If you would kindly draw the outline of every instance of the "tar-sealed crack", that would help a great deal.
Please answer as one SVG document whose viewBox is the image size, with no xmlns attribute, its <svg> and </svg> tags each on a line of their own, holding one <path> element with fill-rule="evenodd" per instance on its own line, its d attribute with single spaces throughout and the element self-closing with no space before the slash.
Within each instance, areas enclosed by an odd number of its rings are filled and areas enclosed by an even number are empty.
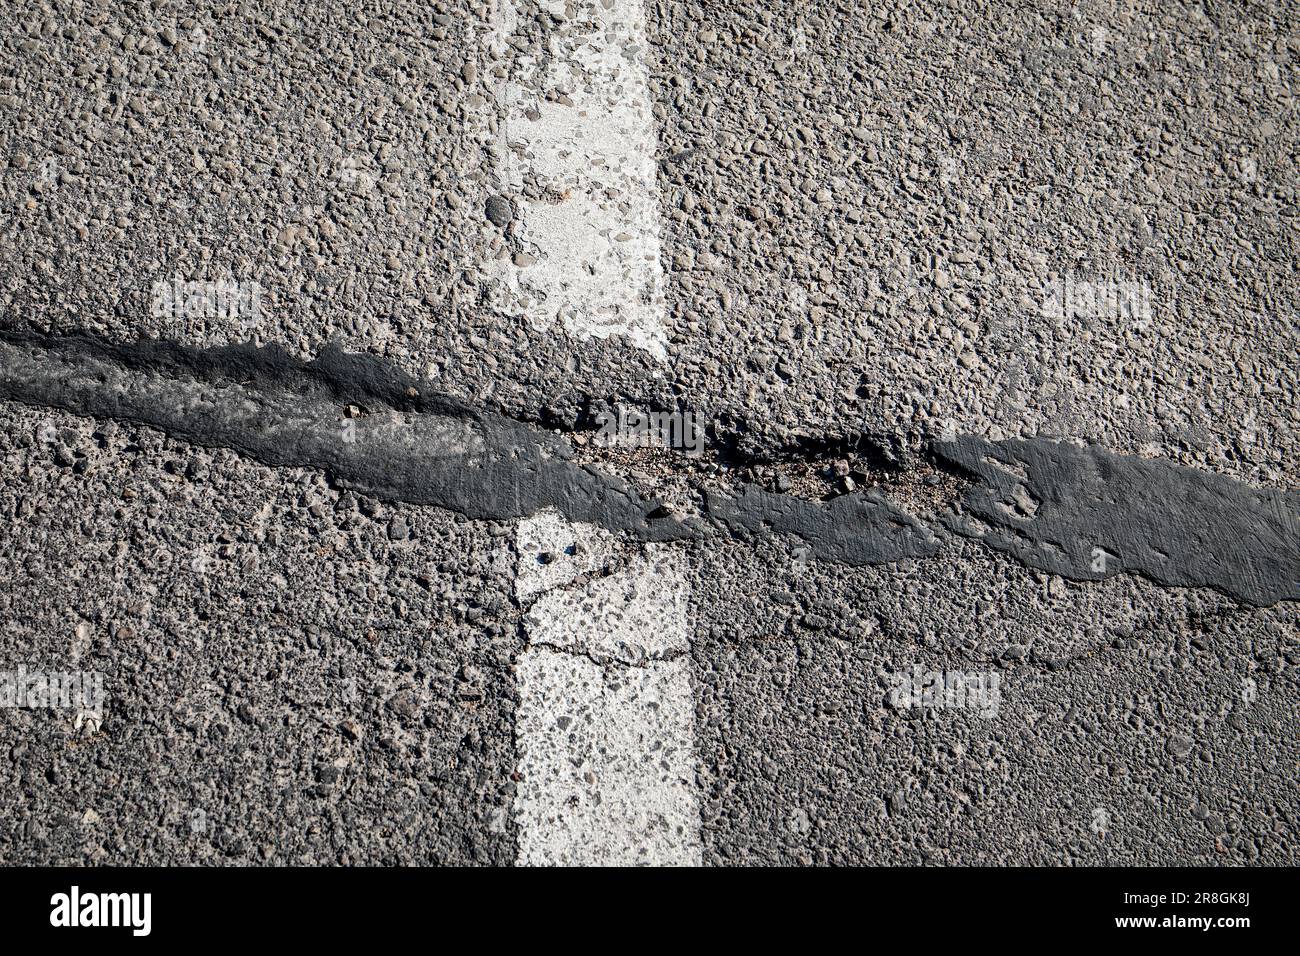
<svg viewBox="0 0 1300 956">
<path fill-rule="evenodd" d="M 1164 586 L 1211 587 L 1256 607 L 1300 598 L 1300 494 L 1261 488 L 1186 467 L 1042 439 L 993 442 L 968 436 L 932 448 L 938 463 L 972 481 L 954 507 L 932 524 L 906 513 L 874 489 L 819 502 L 749 486 L 705 490 L 700 515 L 683 516 L 617 477 L 575 460 L 571 445 L 559 436 L 448 398 L 378 359 L 328 348 L 310 363 L 297 360 L 279 347 L 243 345 L 202 349 L 155 341 L 116 345 L 86 336 L 51 337 L 6 331 L 0 334 L 0 399 L 147 425 L 194 444 L 232 449 L 266 464 L 321 469 L 341 484 L 378 498 L 445 508 L 479 520 L 512 520 L 552 507 L 568 518 L 652 542 L 709 538 L 781 536 L 831 562 L 860 566 L 935 555 L 946 532 L 971 537 L 1031 567 L 1078 581 L 1099 580 L 1121 572 L 1136 573 Z"/>
<path fill-rule="evenodd" d="M 945 516 L 945 523 L 956 532 L 973 537 L 1029 566 L 1075 580 L 1098 580 L 1126 570 L 1166 586 L 1216 588 L 1253 605 L 1265 606 L 1300 596 L 1300 494 L 1276 489 L 1256 488 L 1219 475 L 1187 468 L 1165 461 L 1118 455 L 1100 448 L 1045 441 L 1009 440 L 995 443 L 971 436 L 935 445 L 935 455 L 979 479 L 962 500 L 962 512 Z"/>
</svg>

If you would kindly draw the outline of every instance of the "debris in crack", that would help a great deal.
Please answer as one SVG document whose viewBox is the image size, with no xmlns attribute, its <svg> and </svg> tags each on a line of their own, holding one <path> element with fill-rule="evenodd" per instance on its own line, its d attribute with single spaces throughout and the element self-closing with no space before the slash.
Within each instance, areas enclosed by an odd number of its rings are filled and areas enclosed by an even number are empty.
<svg viewBox="0 0 1300 956">
<path fill-rule="evenodd" d="M 672 503 L 647 496 L 619 477 L 578 461 L 564 438 L 442 395 L 377 359 L 330 349 L 303 363 L 277 347 L 232 346 L 203 350 L 155 340 L 115 345 L 83 336 L 53 337 L 0 331 L 0 399 L 148 425 L 193 444 L 231 449 L 269 465 L 324 470 L 344 486 L 387 500 L 438 506 L 478 520 L 512 520 L 552 508 L 567 518 L 651 542 L 772 534 L 798 539 L 824 560 L 853 566 L 935 555 L 943 525 L 1036 568 L 1076 580 L 1098 580 L 1124 570 L 1168 586 L 1211 587 L 1257 607 L 1300 598 L 1299 502 L 1296 493 L 1254 488 L 1231 479 L 1175 465 L 1043 440 L 992 443 L 972 436 L 934 445 L 935 459 L 950 471 L 977 479 L 954 510 L 933 528 L 872 491 L 815 502 L 746 485 L 737 490 L 705 489 L 702 513 L 684 516 Z"/>
<path fill-rule="evenodd" d="M 1210 587 L 1257 607 L 1300 598 L 1300 495 L 1253 487 L 1223 476 L 1194 470 L 1160 460 L 1150 460 L 1041 439 L 992 442 L 973 437 L 963 437 L 934 445 L 937 458 L 979 479 L 967 492 L 958 512 L 945 519 L 951 529 L 1011 555 L 1027 565 L 1075 580 L 1099 580 L 1120 572 L 1137 573 L 1165 586 Z M 979 528 L 964 512 L 986 525 Z"/>
<path fill-rule="evenodd" d="M 379 360 L 328 349 L 311 362 L 300 362 L 278 347 L 228 346 L 203 350 L 166 342 L 106 343 L 85 336 L 49 337 L 0 331 L 0 398 L 148 425 L 196 445 L 228 448 L 270 465 L 314 468 L 328 472 L 342 485 L 383 499 L 442 507 L 477 520 L 512 520 L 553 508 L 567 519 L 661 543 L 760 526 L 801 537 L 829 560 L 861 565 L 932 552 L 935 546 L 920 522 L 874 498 L 850 496 L 825 505 L 759 492 L 736 499 L 717 495 L 703 516 L 683 517 L 672 505 L 645 497 L 623 480 L 574 461 L 570 446 L 560 437 L 442 396 Z M 345 417 L 344 406 L 360 406 Z"/>
</svg>

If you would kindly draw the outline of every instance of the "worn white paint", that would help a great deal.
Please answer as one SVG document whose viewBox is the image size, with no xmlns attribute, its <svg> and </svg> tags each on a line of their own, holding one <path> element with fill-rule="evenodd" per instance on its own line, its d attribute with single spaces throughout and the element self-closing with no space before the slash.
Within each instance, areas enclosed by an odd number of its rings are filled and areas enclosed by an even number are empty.
<svg viewBox="0 0 1300 956">
<path fill-rule="evenodd" d="M 580 575 L 597 571 L 615 559 L 618 551 L 613 535 L 594 526 L 574 526 L 555 510 L 546 510 L 520 520 L 516 529 L 516 552 L 518 556 L 518 570 L 515 581 L 515 595 L 521 602 L 528 602 L 544 591 L 569 583 Z"/>
<path fill-rule="evenodd" d="M 679 551 L 651 545 L 626 558 L 616 553 L 604 532 L 545 513 L 520 523 L 519 578 L 528 594 L 540 594 L 524 616 L 528 644 L 515 666 L 520 702 L 516 717 L 520 780 L 513 807 L 519 834 L 519 863 L 526 865 L 698 865 L 701 853 L 694 747 L 694 700 L 687 667 L 689 594 Z M 533 564 L 538 547 L 555 553 L 575 544 L 579 555 L 603 554 L 600 568 L 570 569 L 554 584 L 537 589 Z"/>
<path fill-rule="evenodd" d="M 624 548 L 608 533 L 545 512 L 519 522 L 516 596 L 529 606 L 524 621 L 528 644 L 515 665 L 520 702 L 516 717 L 520 780 L 514 803 L 521 864 L 694 865 L 701 856 L 694 748 L 694 702 L 687 663 L 689 594 L 680 554 L 663 547 Z M 642 0 L 541 0 L 540 7 L 553 16 L 541 45 L 520 44 L 523 5 L 515 0 L 496 0 L 489 49 L 505 75 L 496 92 L 494 189 L 513 205 L 513 215 L 489 268 L 496 308 L 503 313 L 581 339 L 617 337 L 661 361 L 668 356 L 661 269 L 656 149 Z"/>
<path fill-rule="evenodd" d="M 508 42 L 520 20 L 516 0 L 497 0 L 492 50 L 511 65 L 497 96 L 500 141 L 495 151 L 499 191 L 515 204 L 516 220 L 512 226 L 519 251 L 503 246 L 503 257 L 492 262 L 498 308 L 507 314 L 523 316 L 539 328 L 559 328 L 578 338 L 621 336 L 660 360 L 667 358 L 662 285 L 655 129 L 652 114 L 642 0 L 542 0 L 541 7 L 558 17 L 542 48 L 509 56 Z"/>
<path fill-rule="evenodd" d="M 650 544 L 619 573 L 594 579 L 578 590 L 554 590 L 538 599 L 526 617 L 529 642 L 629 664 L 638 664 L 661 659 L 688 651 L 687 613 L 688 609 L 687 588 L 679 549 Z"/>
</svg>

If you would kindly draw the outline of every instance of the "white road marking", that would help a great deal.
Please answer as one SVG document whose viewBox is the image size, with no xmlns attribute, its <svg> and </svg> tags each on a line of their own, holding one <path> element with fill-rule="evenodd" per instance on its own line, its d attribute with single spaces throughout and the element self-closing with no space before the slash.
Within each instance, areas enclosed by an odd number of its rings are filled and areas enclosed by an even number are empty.
<svg viewBox="0 0 1300 956">
<path fill-rule="evenodd" d="M 580 536 L 577 528 L 555 511 L 544 511 L 520 521 L 516 530 L 516 549 L 520 558 L 515 584 L 516 597 L 522 602 L 530 601 L 542 592 L 568 583 L 580 575 L 598 570 L 610 562 L 617 551 L 613 536 L 602 529 L 585 525 Z"/>
<path fill-rule="evenodd" d="M 526 619 L 530 643 L 588 654 L 629 664 L 639 664 L 688 651 L 687 613 L 688 609 L 687 585 L 678 552 L 665 546 L 651 545 L 622 572 L 591 581 L 579 591 L 558 590 L 537 599 Z M 583 620 L 583 630 L 575 633 L 573 620 Z"/>
<path fill-rule="evenodd" d="M 698 801 L 695 788 L 694 701 L 688 669 L 688 590 L 680 553 L 663 546 L 646 546 L 617 572 L 570 585 L 583 570 L 572 567 L 553 585 L 537 588 L 537 553 L 559 554 L 575 544 L 581 557 L 611 546 L 604 532 L 545 513 L 519 523 L 519 592 L 541 593 L 524 618 L 529 643 L 515 666 L 520 705 L 515 718 L 521 777 L 513 808 L 519 831 L 520 865 L 699 865 L 701 854 Z"/>
<path fill-rule="evenodd" d="M 548 329 L 558 324 L 572 336 L 604 338 L 618 334 L 663 361 L 667 353 L 661 267 L 655 131 L 646 59 L 648 48 L 641 0 L 541 0 L 541 8 L 559 17 L 547 31 L 545 49 L 517 54 L 511 74 L 498 92 L 498 107 L 505 115 L 496 152 L 500 192 L 515 202 L 515 233 L 524 250 L 521 257 L 506 250 L 492 265 L 500 310 Z M 518 21 L 517 0 L 496 0 L 493 49 L 502 56 Z"/>
<path fill-rule="evenodd" d="M 659 545 L 627 550 L 607 533 L 546 512 L 519 522 L 516 596 L 531 605 L 524 620 L 528 643 L 515 665 L 520 704 L 515 718 L 521 777 L 514 805 L 521 864 L 698 865 L 701 857 L 699 810 L 695 785 L 694 700 L 687 662 L 689 593 L 680 553 Z M 496 309 L 546 329 L 558 328 L 580 339 L 618 336 L 662 361 L 668 355 L 661 268 L 655 132 L 646 59 L 648 48 L 641 0 L 540 0 L 540 8 L 551 14 L 542 49 L 515 50 L 523 5 L 516 0 L 495 0 L 490 46 L 494 57 L 509 67 L 497 93 L 496 190 L 513 204 L 510 238 L 491 265 Z"/>
</svg>

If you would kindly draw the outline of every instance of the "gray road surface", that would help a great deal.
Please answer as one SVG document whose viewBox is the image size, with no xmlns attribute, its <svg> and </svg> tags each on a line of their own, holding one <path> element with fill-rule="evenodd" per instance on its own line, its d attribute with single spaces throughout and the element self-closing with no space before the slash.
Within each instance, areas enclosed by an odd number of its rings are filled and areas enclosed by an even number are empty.
<svg viewBox="0 0 1300 956">
<path fill-rule="evenodd" d="M 95 5 L 4 1 L 0 46 L 0 863 L 326 864 L 1296 864 L 1300 544 L 1297 466 L 1296 18 L 1282 6 L 1117 3 L 873 5 L 571 0 L 356 4 Z M 94 700 L 40 698 L 64 674 Z"/>
</svg>

